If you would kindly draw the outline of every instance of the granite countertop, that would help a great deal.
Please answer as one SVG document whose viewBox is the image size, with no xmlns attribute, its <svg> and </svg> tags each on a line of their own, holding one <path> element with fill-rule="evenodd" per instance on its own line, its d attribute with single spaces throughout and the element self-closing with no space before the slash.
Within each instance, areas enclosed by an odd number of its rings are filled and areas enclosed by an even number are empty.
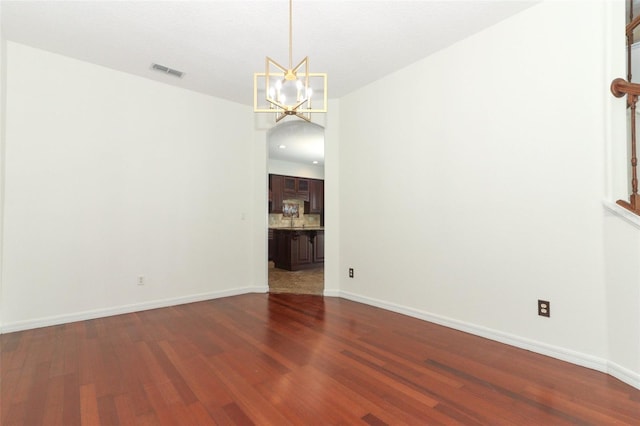
<svg viewBox="0 0 640 426">
<path fill-rule="evenodd" d="M 322 226 L 299 226 L 295 227 L 270 227 L 268 228 L 274 230 L 293 231 L 324 231 L 324 227 Z"/>
</svg>

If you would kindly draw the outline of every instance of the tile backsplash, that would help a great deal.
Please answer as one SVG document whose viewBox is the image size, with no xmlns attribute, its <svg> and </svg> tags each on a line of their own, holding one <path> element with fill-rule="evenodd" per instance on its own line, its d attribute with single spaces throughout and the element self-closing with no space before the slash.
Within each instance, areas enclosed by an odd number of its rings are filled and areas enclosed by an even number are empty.
<svg viewBox="0 0 640 426">
<path fill-rule="evenodd" d="M 277 228 L 278 227 L 288 227 L 292 226 L 292 219 L 293 221 L 293 226 L 298 227 L 305 225 L 306 226 L 320 226 L 320 214 L 305 214 L 304 209 L 304 202 L 301 200 L 284 200 L 283 204 L 297 205 L 297 218 L 294 212 L 293 218 L 279 213 L 275 213 L 269 214 L 269 227 Z M 295 205 L 294 208 L 287 209 L 290 211 L 295 211 Z"/>
</svg>

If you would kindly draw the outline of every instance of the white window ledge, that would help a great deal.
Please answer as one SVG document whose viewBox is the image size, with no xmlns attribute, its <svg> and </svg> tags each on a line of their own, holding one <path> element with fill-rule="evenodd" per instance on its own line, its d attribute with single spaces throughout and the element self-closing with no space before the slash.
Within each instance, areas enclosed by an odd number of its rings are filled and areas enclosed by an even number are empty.
<svg viewBox="0 0 640 426">
<path fill-rule="evenodd" d="M 623 220 L 639 229 L 640 229 L 640 216 L 639 216 L 624 208 L 615 203 L 608 200 L 603 200 L 603 205 L 608 212 L 623 219 Z"/>
</svg>

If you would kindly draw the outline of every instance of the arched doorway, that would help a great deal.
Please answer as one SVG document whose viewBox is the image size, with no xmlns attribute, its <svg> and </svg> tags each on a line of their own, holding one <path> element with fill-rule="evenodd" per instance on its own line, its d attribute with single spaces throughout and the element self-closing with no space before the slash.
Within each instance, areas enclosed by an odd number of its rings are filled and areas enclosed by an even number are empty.
<svg viewBox="0 0 640 426">
<path fill-rule="evenodd" d="M 268 155 L 269 193 L 268 220 L 269 232 L 268 279 L 270 292 L 310 294 L 322 294 L 324 289 L 324 128 L 314 123 L 298 120 L 281 122 L 267 132 Z"/>
</svg>

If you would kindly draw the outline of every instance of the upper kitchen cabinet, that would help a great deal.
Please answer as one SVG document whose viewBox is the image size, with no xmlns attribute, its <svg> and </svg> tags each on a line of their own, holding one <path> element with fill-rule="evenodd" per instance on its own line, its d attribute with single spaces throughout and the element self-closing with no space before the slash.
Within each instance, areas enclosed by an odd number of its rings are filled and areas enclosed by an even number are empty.
<svg viewBox="0 0 640 426">
<path fill-rule="evenodd" d="M 309 181 L 309 204 L 308 213 L 313 214 L 319 214 L 323 213 L 324 181 L 320 180 L 316 180 L 314 179 Z"/>
<path fill-rule="evenodd" d="M 309 201 L 309 179 L 303 178 L 284 176 L 284 199 L 297 199 L 305 201 Z"/>
<path fill-rule="evenodd" d="M 270 174 L 269 177 L 270 203 L 269 201 L 269 213 L 282 213 L 283 204 L 284 186 L 284 176 Z"/>
<path fill-rule="evenodd" d="M 324 181 L 315 179 L 303 178 L 270 174 L 269 177 L 269 213 L 282 213 L 283 201 L 292 199 L 304 201 L 305 207 L 305 213 L 314 214 L 322 214 L 324 205 Z"/>
</svg>

